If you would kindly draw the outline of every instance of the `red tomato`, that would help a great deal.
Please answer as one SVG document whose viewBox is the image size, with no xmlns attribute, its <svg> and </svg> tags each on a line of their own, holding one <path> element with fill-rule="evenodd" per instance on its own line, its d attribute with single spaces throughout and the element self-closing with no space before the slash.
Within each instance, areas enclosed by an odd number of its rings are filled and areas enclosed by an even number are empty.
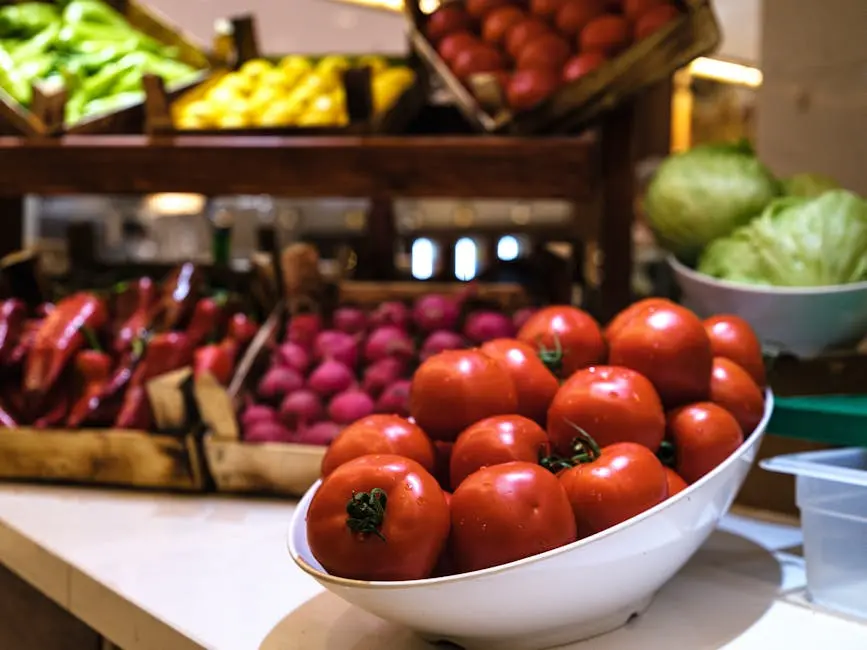
<svg viewBox="0 0 867 650">
<path fill-rule="evenodd" d="M 579 538 L 588 537 L 625 521 L 657 505 L 668 497 L 668 486 L 665 468 L 652 452 L 643 445 L 626 442 L 603 447 L 601 451 L 590 446 L 591 461 L 579 464 L 558 475 L 569 499 L 576 522 Z"/>
<path fill-rule="evenodd" d="M 630 24 L 624 17 L 608 14 L 594 19 L 583 28 L 579 36 L 579 47 L 582 52 L 591 51 L 599 51 L 612 58 L 629 47 L 632 41 L 632 29 Z"/>
<path fill-rule="evenodd" d="M 518 111 L 531 109 L 548 98 L 559 88 L 561 81 L 560 77 L 555 70 L 543 69 L 525 69 L 516 71 L 508 81 L 506 87 L 507 99 L 510 107 Z"/>
<path fill-rule="evenodd" d="M 467 0 L 466 5 L 466 10 L 469 15 L 477 19 L 481 19 L 487 14 L 500 7 L 512 4 L 512 0 Z"/>
<path fill-rule="evenodd" d="M 673 303 L 641 310 L 609 339 L 609 363 L 634 369 L 648 378 L 656 389 L 665 405 L 671 407 L 707 399 L 710 388 L 710 378 L 713 359 L 710 341 L 700 320 L 690 311 Z"/>
<path fill-rule="evenodd" d="M 529 41 L 520 52 L 517 58 L 517 66 L 519 70 L 532 69 L 560 70 L 571 54 L 571 49 L 569 43 L 559 35 L 550 33 L 538 36 Z"/>
<path fill-rule="evenodd" d="M 576 371 L 602 361 L 605 355 L 605 344 L 598 323 L 587 313 L 577 308 L 563 305 L 544 308 L 534 313 L 520 329 L 517 338 L 538 349 L 542 348 L 548 354 L 559 350 L 562 354 L 560 361 L 562 377 L 568 377 Z"/>
<path fill-rule="evenodd" d="M 530 12 L 538 17 L 546 19 L 553 19 L 559 9 L 566 0 L 530 0 Z"/>
<path fill-rule="evenodd" d="M 505 38 L 506 34 L 510 28 L 525 18 L 525 14 L 522 10 L 514 6 L 505 6 L 496 9 L 487 14 L 484 18 L 482 25 L 482 35 L 483 39 L 493 44 L 501 43 Z"/>
<path fill-rule="evenodd" d="M 450 485 L 454 491 L 469 475 L 484 467 L 515 461 L 537 463 L 541 457 L 550 456 L 550 443 L 544 430 L 533 421 L 518 415 L 505 415 L 487 418 L 472 425 L 459 435 L 452 450 L 450 465 Z"/>
<path fill-rule="evenodd" d="M 669 498 L 674 496 L 687 488 L 688 484 L 672 469 L 668 467 L 665 467 Z"/>
<path fill-rule="evenodd" d="M 460 31 L 445 36 L 440 42 L 437 50 L 441 58 L 448 63 L 451 64 L 456 56 L 462 51 L 479 43 L 478 38 L 469 32 L 465 31 Z"/>
<path fill-rule="evenodd" d="M 425 26 L 425 33 L 427 37 L 431 42 L 436 43 L 444 37 L 451 33 L 470 30 L 472 26 L 472 21 L 463 8 L 455 4 L 446 4 L 439 8 L 430 15 Z"/>
<path fill-rule="evenodd" d="M 725 314 L 711 317 L 702 322 L 710 339 L 712 350 L 715 357 L 725 357 L 735 362 L 750 374 L 759 387 L 765 387 L 766 378 L 761 345 L 754 331 L 747 321 L 738 316 Z"/>
<path fill-rule="evenodd" d="M 456 76 L 462 80 L 474 74 L 496 72 L 504 68 L 505 61 L 499 50 L 493 46 L 482 43 L 471 45 L 458 52 L 452 60 L 452 69 Z"/>
<path fill-rule="evenodd" d="M 721 357 L 714 358 L 710 388 L 710 401 L 724 408 L 732 414 L 738 422 L 745 436 L 749 436 L 759 424 L 763 416 L 764 410 L 764 398 L 761 390 L 749 374 L 741 367 L 731 360 Z"/>
<path fill-rule="evenodd" d="M 500 363 L 478 350 L 469 349 L 445 351 L 431 357 L 422 363 L 413 376 L 410 394 L 410 413 L 421 428 L 434 440 L 453 441 L 461 431 L 481 419 L 495 415 L 515 413 L 518 405 L 517 392 L 513 381 Z"/>
<path fill-rule="evenodd" d="M 665 427 L 665 416 L 661 402 L 651 383 L 640 374 L 627 368 L 607 366 L 596 366 L 576 372 L 561 387 L 554 399 L 548 413 L 548 433 L 554 450 L 564 456 L 573 456 L 573 441 L 579 434 L 575 427 L 580 427 L 603 447 L 620 442 L 631 442 L 641 444 L 653 452 L 658 449 L 664 437 Z"/>
<path fill-rule="evenodd" d="M 664 306 L 676 304 L 665 298 L 652 297 L 637 301 L 618 313 L 610 322 L 604 330 L 604 336 L 606 340 L 610 341 L 623 327 L 627 323 L 634 317 L 645 310 L 651 308 L 655 309 Z"/>
<path fill-rule="evenodd" d="M 551 28 L 539 18 L 528 18 L 514 25 L 508 32 L 506 36 L 506 50 L 512 58 L 516 58 L 527 43 L 531 40 L 539 36 L 547 33 L 551 33 Z"/>
<path fill-rule="evenodd" d="M 623 12 L 628 19 L 634 22 L 649 11 L 660 6 L 670 6 L 669 0 L 624 0 L 623 5 Z"/>
<path fill-rule="evenodd" d="M 744 439 L 741 427 L 730 413 L 718 405 L 708 402 L 701 402 L 676 409 L 667 415 L 667 434 L 675 448 L 675 470 L 687 483 L 692 484 L 715 468 L 739 448 Z"/>
<path fill-rule="evenodd" d="M 641 40 L 649 36 L 677 18 L 680 14 L 679 10 L 672 5 L 663 5 L 654 8 L 641 15 L 640 19 L 636 22 L 634 31 L 636 40 Z"/>
<path fill-rule="evenodd" d="M 452 533 L 450 542 L 457 568 L 461 571 L 473 571 L 504 564 L 560 547 L 576 540 L 576 529 L 569 502 L 563 488 L 557 478 L 539 465 L 522 462 L 511 462 L 481 469 L 468 477 L 453 494 L 451 505 Z"/>
<path fill-rule="evenodd" d="M 535 350 L 530 345 L 516 339 L 496 339 L 485 343 L 480 347 L 481 351 L 499 362 L 509 373 L 515 385 L 518 402 L 516 413 L 543 425 L 546 421 L 548 408 L 559 388 L 559 382 L 541 360 Z"/>
<path fill-rule="evenodd" d="M 556 14 L 556 25 L 559 32 L 572 39 L 592 20 L 604 14 L 606 9 L 603 0 L 566 0 Z"/>
<path fill-rule="evenodd" d="M 450 488 L 450 461 L 454 442 L 434 441 L 435 457 L 435 465 L 434 476 L 445 491 Z"/>
<path fill-rule="evenodd" d="M 369 454 L 394 454 L 415 460 L 429 472 L 433 472 L 435 463 L 435 455 L 432 442 L 420 428 L 403 418 L 393 415 L 371 415 L 353 423 L 341 431 L 329 445 L 322 462 L 322 476 L 329 476 L 336 468 L 352 459 Z"/>
<path fill-rule="evenodd" d="M 307 537 L 311 552 L 329 574 L 349 579 L 390 581 L 423 579 L 430 576 L 447 541 L 450 527 L 449 509 L 442 490 L 433 477 L 415 461 L 395 455 L 369 455 L 352 460 L 338 468 L 323 481 L 311 502 L 307 517 Z"/>
<path fill-rule="evenodd" d="M 603 65 L 607 60 L 604 54 L 596 52 L 590 52 L 573 56 L 565 65 L 562 73 L 563 81 L 568 82 L 577 80 Z"/>
</svg>

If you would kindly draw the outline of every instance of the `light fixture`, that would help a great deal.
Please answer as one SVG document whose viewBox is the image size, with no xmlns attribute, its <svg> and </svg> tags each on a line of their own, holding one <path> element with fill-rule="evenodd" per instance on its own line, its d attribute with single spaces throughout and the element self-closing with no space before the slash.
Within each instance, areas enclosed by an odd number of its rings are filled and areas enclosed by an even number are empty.
<svg viewBox="0 0 867 650">
<path fill-rule="evenodd" d="M 411 249 L 411 272 L 413 277 L 418 280 L 427 280 L 431 278 L 434 272 L 435 252 L 433 243 L 430 239 L 424 238 L 414 240 Z"/>
<path fill-rule="evenodd" d="M 735 85 L 740 85 L 755 88 L 761 86 L 763 79 L 762 71 L 757 68 L 737 63 L 712 58 L 700 57 L 692 62 L 689 66 L 689 72 L 693 77 L 709 79 Z"/>
<path fill-rule="evenodd" d="M 205 205 L 205 196 L 198 194 L 170 193 L 150 194 L 145 200 L 148 211 L 152 214 L 159 216 L 174 216 L 201 213 Z"/>
<path fill-rule="evenodd" d="M 471 238 L 465 237 L 460 239 L 456 242 L 454 251 L 455 277 L 461 281 L 469 281 L 475 278 L 477 272 L 478 260 L 478 253 L 476 243 Z"/>
</svg>

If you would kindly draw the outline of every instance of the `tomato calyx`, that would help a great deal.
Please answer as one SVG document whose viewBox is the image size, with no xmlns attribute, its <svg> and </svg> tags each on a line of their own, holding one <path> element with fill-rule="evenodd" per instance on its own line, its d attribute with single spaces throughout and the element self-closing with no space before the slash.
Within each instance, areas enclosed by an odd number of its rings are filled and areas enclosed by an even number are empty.
<svg viewBox="0 0 867 650">
<path fill-rule="evenodd" d="M 601 449 L 596 441 L 582 428 L 566 419 L 567 424 L 575 429 L 578 435 L 572 440 L 571 456 L 562 456 L 555 454 L 545 456 L 540 452 L 539 465 L 555 474 L 563 470 L 569 469 L 578 465 L 596 461 L 601 455 Z"/>
<path fill-rule="evenodd" d="M 539 358 L 542 362 L 554 376 L 560 380 L 563 366 L 563 352 L 559 337 L 556 333 L 553 334 L 554 348 L 549 348 L 541 343 L 541 336 L 538 341 L 538 349 L 537 353 Z"/>
<path fill-rule="evenodd" d="M 660 445 L 656 455 L 660 462 L 666 467 L 674 469 L 676 462 L 676 450 L 672 441 L 664 440 Z"/>
<path fill-rule="evenodd" d="M 380 488 L 374 488 L 368 492 L 354 492 L 346 507 L 347 517 L 346 524 L 349 529 L 356 533 L 377 535 L 382 541 L 387 541 L 380 529 L 384 518 L 387 501 L 387 494 Z"/>
</svg>

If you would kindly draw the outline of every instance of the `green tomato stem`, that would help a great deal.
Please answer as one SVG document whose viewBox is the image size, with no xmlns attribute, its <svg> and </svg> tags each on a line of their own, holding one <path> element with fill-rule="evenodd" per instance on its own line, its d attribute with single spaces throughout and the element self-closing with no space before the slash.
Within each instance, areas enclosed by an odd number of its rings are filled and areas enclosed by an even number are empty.
<svg viewBox="0 0 867 650">
<path fill-rule="evenodd" d="M 380 488 L 375 488 L 368 492 L 353 493 L 352 497 L 347 504 L 346 509 L 348 516 L 346 522 L 348 528 L 353 532 L 365 534 L 374 534 L 382 540 L 387 541 L 380 529 L 384 519 L 387 502 L 387 494 Z"/>
</svg>

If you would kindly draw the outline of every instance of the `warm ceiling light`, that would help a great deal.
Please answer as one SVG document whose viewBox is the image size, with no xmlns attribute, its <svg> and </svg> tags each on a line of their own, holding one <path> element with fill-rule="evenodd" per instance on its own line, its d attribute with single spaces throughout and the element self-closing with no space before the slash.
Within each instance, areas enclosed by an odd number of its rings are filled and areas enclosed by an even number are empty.
<svg viewBox="0 0 867 650">
<path fill-rule="evenodd" d="M 756 88 L 762 84 L 763 76 L 760 69 L 736 63 L 715 59 L 702 57 L 693 61 L 689 67 L 690 74 L 695 77 L 710 79 L 726 83 Z"/>
<path fill-rule="evenodd" d="M 203 195 L 194 194 L 170 193 L 152 194 L 146 198 L 146 203 L 147 207 L 151 213 L 160 216 L 171 216 L 189 214 L 201 213 L 204 208 L 206 199 Z"/>
</svg>

